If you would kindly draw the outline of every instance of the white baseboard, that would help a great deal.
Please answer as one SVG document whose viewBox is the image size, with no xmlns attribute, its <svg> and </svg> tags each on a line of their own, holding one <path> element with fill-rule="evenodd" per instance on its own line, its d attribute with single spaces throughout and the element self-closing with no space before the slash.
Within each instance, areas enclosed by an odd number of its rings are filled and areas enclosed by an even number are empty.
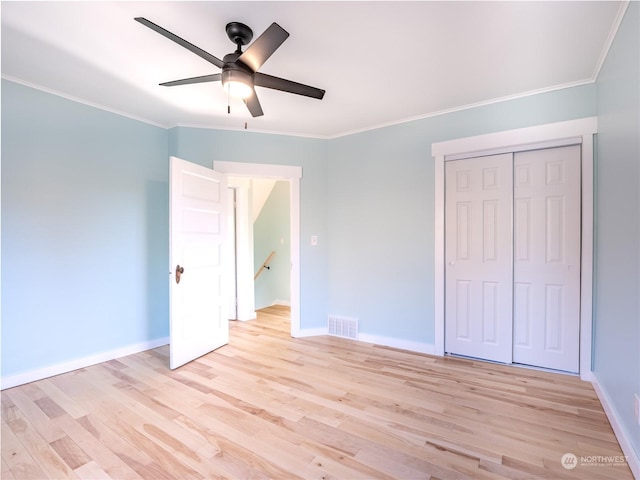
<svg viewBox="0 0 640 480">
<path fill-rule="evenodd" d="M 253 312 L 243 312 L 243 314 L 238 313 L 238 318 L 234 320 L 243 322 L 246 321 L 254 320 L 258 317 L 255 311 L 251 311 Z"/>
<path fill-rule="evenodd" d="M 300 329 L 294 336 L 295 338 L 299 338 L 315 336 L 327 335 L 328 331 L 326 327 L 322 327 L 318 328 L 312 328 Z"/>
<path fill-rule="evenodd" d="M 0 389 L 6 389 L 69 372 L 107 361 L 166 345 L 169 343 L 169 336 L 157 339 L 138 343 L 73 360 L 43 367 L 18 374 L 6 376 L 0 379 Z"/>
<path fill-rule="evenodd" d="M 580 379 L 584 381 L 591 382 L 593 381 L 593 374 L 591 370 L 590 369 L 585 371 L 581 370 L 579 374 L 580 374 Z"/>
<path fill-rule="evenodd" d="M 431 344 L 375 335 L 359 333 L 357 341 L 395 348 L 420 353 L 435 355 L 435 348 L 434 344 Z M 325 327 L 320 328 L 306 329 L 301 329 L 294 337 L 298 338 L 313 336 L 327 335 L 329 330 Z"/>
<path fill-rule="evenodd" d="M 278 305 L 281 306 L 291 306 L 291 302 L 288 300 L 279 299 L 275 299 L 272 304 L 272 306 Z"/>
<path fill-rule="evenodd" d="M 390 347 L 419 353 L 423 353 L 433 355 L 435 354 L 435 345 L 426 343 L 407 340 L 360 333 L 357 340 L 378 345 Z"/>
<path fill-rule="evenodd" d="M 632 444 L 627 431 L 622 425 L 620 421 L 615 408 L 604 389 L 600 385 L 597 379 L 595 372 L 591 373 L 591 381 L 595 391 L 601 403 L 623 452 L 627 456 L 627 461 L 632 472 L 636 479 L 640 479 L 640 458 L 636 452 Z"/>
</svg>

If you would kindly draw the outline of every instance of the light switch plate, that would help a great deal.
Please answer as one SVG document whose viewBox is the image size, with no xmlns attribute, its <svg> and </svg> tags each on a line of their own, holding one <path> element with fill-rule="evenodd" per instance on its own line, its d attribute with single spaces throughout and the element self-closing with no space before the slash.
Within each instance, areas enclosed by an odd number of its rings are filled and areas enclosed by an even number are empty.
<svg viewBox="0 0 640 480">
<path fill-rule="evenodd" d="M 311 236 L 311 242 L 310 242 L 312 246 L 317 246 L 318 244 L 318 237 L 316 235 L 312 235 L 314 236 Z"/>
</svg>

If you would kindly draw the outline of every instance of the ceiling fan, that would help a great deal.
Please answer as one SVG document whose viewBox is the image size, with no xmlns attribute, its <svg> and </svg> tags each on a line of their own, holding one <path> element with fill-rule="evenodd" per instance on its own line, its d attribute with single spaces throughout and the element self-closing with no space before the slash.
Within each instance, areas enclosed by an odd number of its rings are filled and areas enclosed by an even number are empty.
<svg viewBox="0 0 640 480">
<path fill-rule="evenodd" d="M 188 78 L 161 83 L 162 86 L 173 86 L 217 81 L 221 80 L 223 86 L 230 95 L 242 97 L 252 117 L 262 116 L 263 112 L 254 87 L 258 86 L 318 99 L 322 99 L 326 91 L 321 89 L 258 72 L 260 68 L 272 54 L 276 51 L 289 35 L 284 29 L 274 22 L 243 52 L 241 47 L 250 43 L 253 37 L 253 31 L 244 24 L 237 22 L 228 23 L 226 27 L 227 36 L 237 47 L 235 51 L 224 56 L 223 61 L 143 17 L 136 17 L 135 20 L 189 50 L 215 66 L 221 69 L 221 73 Z"/>
</svg>

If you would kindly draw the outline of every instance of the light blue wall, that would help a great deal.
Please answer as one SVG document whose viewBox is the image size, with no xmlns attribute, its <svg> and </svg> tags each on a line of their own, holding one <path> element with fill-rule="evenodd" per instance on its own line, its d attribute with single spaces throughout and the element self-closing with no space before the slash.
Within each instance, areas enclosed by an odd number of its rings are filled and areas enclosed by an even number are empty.
<svg viewBox="0 0 640 480">
<path fill-rule="evenodd" d="M 434 166 L 431 150 L 432 143 L 458 138 L 596 115 L 596 86 L 592 84 L 523 98 L 415 121 L 330 140 L 328 154 L 328 223 L 330 243 L 329 254 L 328 313 L 359 318 L 360 331 L 367 334 L 434 344 Z"/>
<path fill-rule="evenodd" d="M 302 166 L 302 177 L 300 184 L 300 228 L 301 232 L 300 263 L 301 274 L 300 285 L 301 330 L 326 326 L 327 298 L 327 212 L 326 204 L 327 184 L 327 140 L 279 135 L 260 134 L 248 131 L 223 131 L 181 127 L 176 127 L 169 131 L 169 142 L 170 154 L 211 168 L 214 160 L 233 162 L 240 162 Z M 311 247 L 309 240 L 312 235 L 316 235 L 320 238 L 318 246 Z"/>
<path fill-rule="evenodd" d="M 612 403 L 639 457 L 640 455 L 640 429 L 634 418 L 633 394 L 640 393 L 640 188 L 640 3 L 631 2 L 597 81 L 598 105 L 598 130 L 596 175 L 597 181 L 596 208 L 595 261 L 594 373 Z"/>
<path fill-rule="evenodd" d="M 2 375 L 12 375 L 168 335 L 168 291 L 166 282 L 168 242 L 168 136 L 166 130 L 63 99 L 59 97 L 2 80 L 2 308 Z"/>
<path fill-rule="evenodd" d="M 264 270 L 255 282 L 255 305 L 257 310 L 271 305 L 279 301 L 290 302 L 290 212 L 290 185 L 288 181 L 277 181 L 254 224 L 254 271 L 257 272 L 264 262 L 272 252 L 277 252 L 270 263 L 270 268 Z"/>
<path fill-rule="evenodd" d="M 209 166 L 217 160 L 302 166 L 301 193 L 301 329 L 325 327 L 328 312 L 359 317 L 363 332 L 394 338 L 433 343 L 433 164 L 430 154 L 431 142 L 487 132 L 595 115 L 595 85 L 586 86 L 530 97 L 329 140 L 179 127 L 167 131 L 6 81 L 2 93 L 2 258 L 3 375 L 13 374 L 165 336 L 168 332 L 168 294 L 165 280 L 168 254 L 168 154 Z M 318 236 L 319 246 L 311 247 L 310 236 Z"/>
</svg>

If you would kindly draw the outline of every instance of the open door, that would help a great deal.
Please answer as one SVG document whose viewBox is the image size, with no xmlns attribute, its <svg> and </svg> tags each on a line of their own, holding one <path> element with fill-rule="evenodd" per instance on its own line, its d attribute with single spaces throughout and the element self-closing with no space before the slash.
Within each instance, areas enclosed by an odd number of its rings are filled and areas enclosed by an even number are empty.
<svg viewBox="0 0 640 480">
<path fill-rule="evenodd" d="M 224 252 L 228 229 L 227 208 L 228 195 L 226 177 L 208 168 L 185 161 L 176 157 L 170 157 L 170 361 L 170 368 L 174 369 L 228 343 L 229 331 L 227 316 L 227 296 L 224 290 Z"/>
</svg>

